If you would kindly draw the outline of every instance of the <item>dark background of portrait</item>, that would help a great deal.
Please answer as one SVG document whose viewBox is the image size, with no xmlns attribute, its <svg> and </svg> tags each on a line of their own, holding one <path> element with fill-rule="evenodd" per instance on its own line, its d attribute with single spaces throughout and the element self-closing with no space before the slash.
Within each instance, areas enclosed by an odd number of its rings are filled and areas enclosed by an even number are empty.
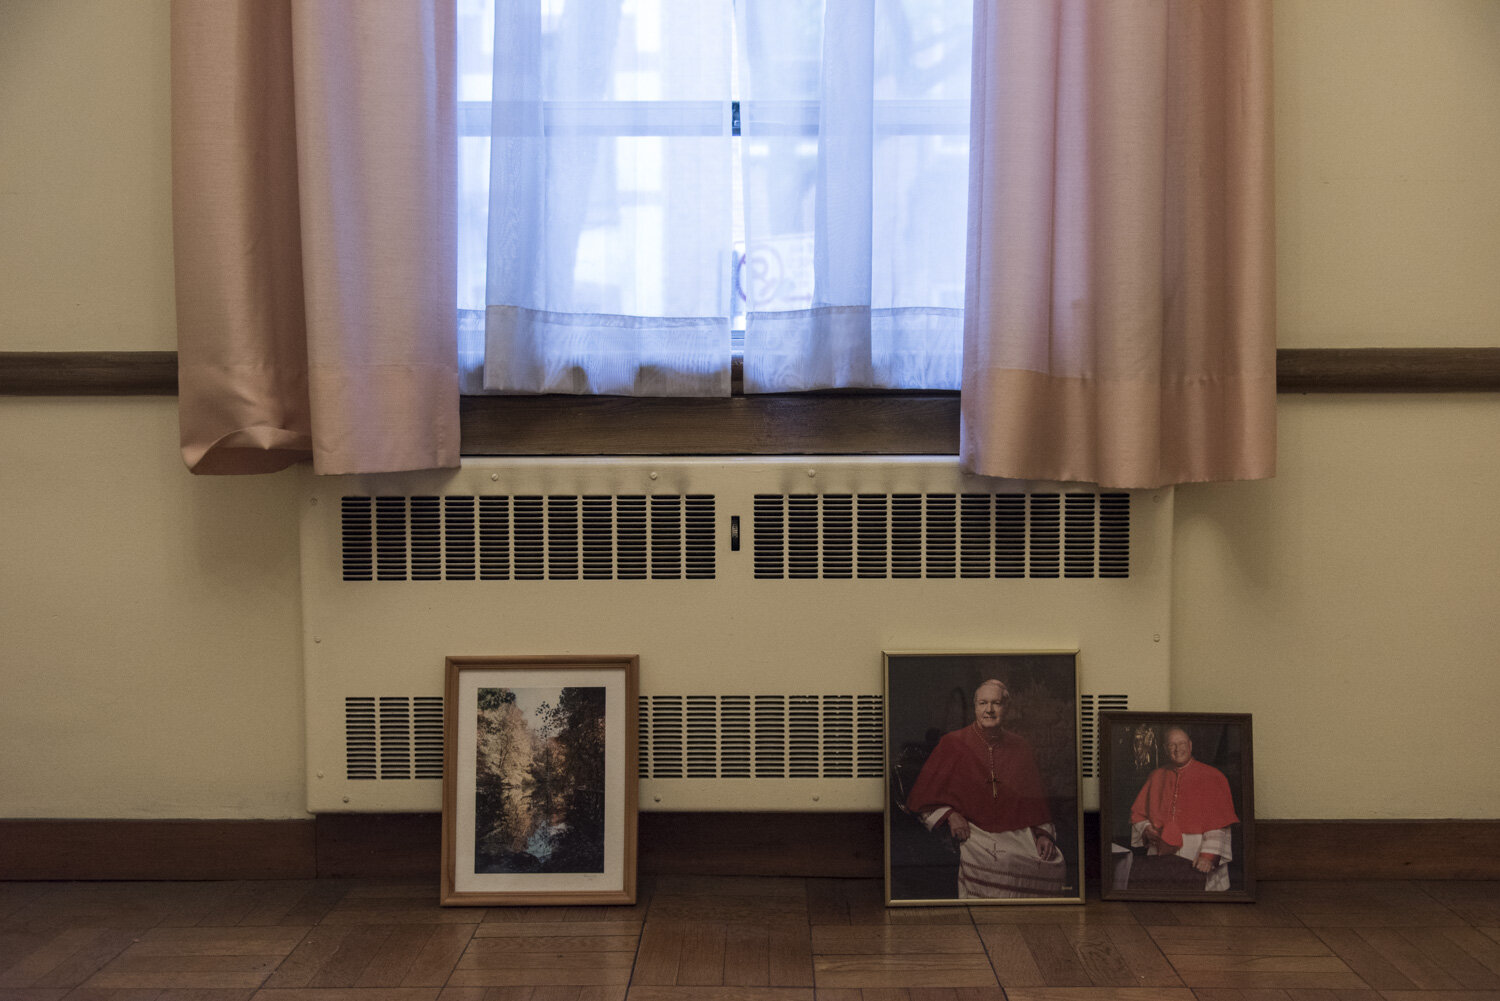
<svg viewBox="0 0 1500 1001">
<path fill-rule="evenodd" d="M 1244 821 L 1246 816 L 1244 764 L 1246 733 L 1242 723 L 1195 721 L 1188 717 L 1178 720 L 1167 714 L 1140 721 L 1109 724 L 1104 738 L 1109 742 L 1110 766 L 1110 788 L 1101 790 L 1101 797 L 1109 797 L 1109 829 L 1104 836 L 1110 840 L 1129 847 L 1132 805 L 1151 771 L 1167 762 L 1164 741 L 1166 730 L 1182 728 L 1193 743 L 1193 757 L 1220 770 L 1229 782 L 1235 812 L 1242 822 L 1230 826 L 1232 859 L 1229 864 L 1230 891 L 1243 890 L 1245 852 L 1243 840 Z M 1155 731 L 1155 760 L 1150 764 L 1139 768 L 1135 762 L 1133 734 L 1143 724 Z M 1109 880 L 1113 871 L 1106 869 L 1102 876 Z"/>
<path fill-rule="evenodd" d="M 1005 683 L 1011 696 L 1002 725 L 1026 739 L 1034 751 L 1067 869 L 1064 891 L 1069 900 L 1079 894 L 1082 865 L 1079 831 L 1079 772 L 1076 653 L 1008 654 L 891 654 L 887 662 L 887 729 L 889 856 L 889 897 L 894 900 L 956 900 L 958 855 L 954 841 L 941 830 L 929 832 L 917 817 L 904 811 L 905 797 L 930 752 L 942 735 L 973 723 L 973 693 L 980 683 L 993 677 Z"/>
</svg>

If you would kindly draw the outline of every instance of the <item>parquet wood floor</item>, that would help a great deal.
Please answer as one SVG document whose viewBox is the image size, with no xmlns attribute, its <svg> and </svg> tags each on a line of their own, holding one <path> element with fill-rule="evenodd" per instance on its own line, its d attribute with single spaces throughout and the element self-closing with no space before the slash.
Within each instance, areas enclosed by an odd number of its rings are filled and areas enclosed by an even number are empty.
<svg viewBox="0 0 1500 1001">
<path fill-rule="evenodd" d="M 0 1001 L 1004 1001 L 1500 1001 L 1500 882 L 1261 882 L 1255 904 L 1088 903 L 1084 906 L 999 906 L 886 909 L 879 882 L 868 880 L 664 876 L 644 879 L 637 906 L 594 908 L 440 908 L 432 883 L 361 880 L 171 883 L 0 883 Z"/>
</svg>

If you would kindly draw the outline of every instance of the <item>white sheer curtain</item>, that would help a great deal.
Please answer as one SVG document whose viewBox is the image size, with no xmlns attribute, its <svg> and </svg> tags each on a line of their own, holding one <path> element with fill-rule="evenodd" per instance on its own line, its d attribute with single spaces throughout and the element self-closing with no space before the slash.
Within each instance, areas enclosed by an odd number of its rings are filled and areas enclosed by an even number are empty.
<svg viewBox="0 0 1500 1001">
<path fill-rule="evenodd" d="M 962 338 L 971 0 L 460 0 L 460 355 L 467 392 L 725 395 L 730 391 L 731 322 L 744 315 L 745 391 L 770 392 L 836 387 L 959 388 Z M 730 121 L 737 56 L 742 129 L 737 163 Z"/>
<path fill-rule="evenodd" d="M 744 55 L 742 107 L 746 226 L 744 383 L 747 393 L 843 387 L 959 388 L 964 295 L 972 0 L 866 0 L 859 2 L 792 0 L 739 0 L 737 11 Z"/>
<path fill-rule="evenodd" d="M 730 382 L 730 296 L 732 239 L 731 112 L 731 14 L 728 0 L 654 0 L 629 4 L 498 0 L 493 6 L 493 101 L 490 109 L 483 387 L 495 391 L 637 395 L 728 395 Z"/>
</svg>

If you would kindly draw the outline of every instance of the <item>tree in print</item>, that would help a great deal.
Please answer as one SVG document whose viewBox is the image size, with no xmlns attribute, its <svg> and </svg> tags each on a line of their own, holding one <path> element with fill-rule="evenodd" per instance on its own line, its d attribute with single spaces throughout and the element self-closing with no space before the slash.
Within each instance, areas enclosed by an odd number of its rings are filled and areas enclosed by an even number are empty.
<svg viewBox="0 0 1500 1001">
<path fill-rule="evenodd" d="M 554 856 L 564 872 L 602 871 L 604 846 L 605 770 L 605 690 L 601 687 L 564 687 L 555 706 L 545 703 L 537 710 L 547 739 L 546 773 L 549 804 L 560 821 Z"/>
<path fill-rule="evenodd" d="M 478 710 L 475 835 L 475 865 L 478 872 L 603 872 L 604 851 L 604 731 L 605 690 L 601 687 L 564 687 L 543 691 L 499 689 L 480 689 Z"/>
</svg>

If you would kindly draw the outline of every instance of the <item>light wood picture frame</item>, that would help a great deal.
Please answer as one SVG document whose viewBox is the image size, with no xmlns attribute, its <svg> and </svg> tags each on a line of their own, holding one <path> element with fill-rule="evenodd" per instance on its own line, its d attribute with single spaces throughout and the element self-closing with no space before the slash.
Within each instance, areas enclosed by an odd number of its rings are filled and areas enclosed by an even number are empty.
<svg viewBox="0 0 1500 1001">
<path fill-rule="evenodd" d="M 447 659 L 442 841 L 441 904 L 447 905 L 502 906 L 633 904 L 636 898 L 638 657 L 632 656 L 451 657 Z"/>
<path fill-rule="evenodd" d="M 1100 713 L 1098 734 L 1100 751 L 1101 897 L 1108 900 L 1248 902 L 1255 900 L 1255 861 L 1252 717 L 1242 713 L 1142 712 L 1110 711 Z"/>
<path fill-rule="evenodd" d="M 1083 903 L 1084 883 L 1077 650 L 979 653 L 886 652 L 885 657 L 886 752 L 885 811 L 885 874 L 887 906 Z"/>
</svg>

